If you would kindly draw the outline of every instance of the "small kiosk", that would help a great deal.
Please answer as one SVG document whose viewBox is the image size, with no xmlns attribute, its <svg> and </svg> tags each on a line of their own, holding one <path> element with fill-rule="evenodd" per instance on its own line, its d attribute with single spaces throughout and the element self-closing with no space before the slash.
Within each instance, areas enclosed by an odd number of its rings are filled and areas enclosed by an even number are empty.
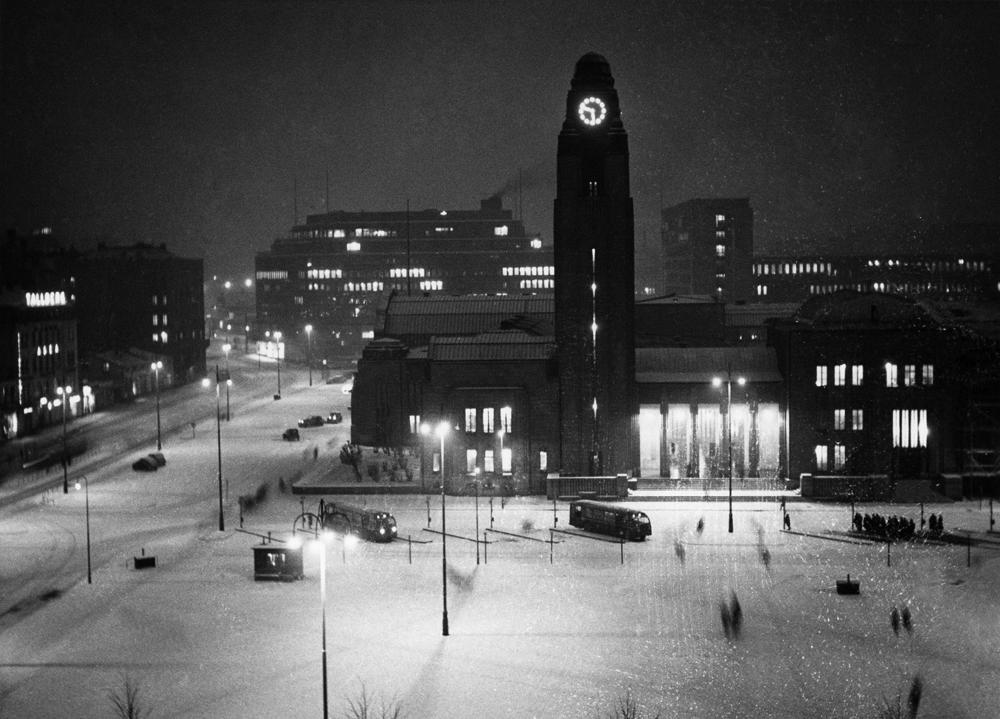
<svg viewBox="0 0 1000 719">
<path fill-rule="evenodd" d="M 254 560 L 254 579 L 258 581 L 263 580 L 291 581 L 300 579 L 304 577 L 303 569 L 302 550 L 301 546 L 294 547 L 278 545 L 270 543 L 263 543 L 253 546 Z"/>
</svg>

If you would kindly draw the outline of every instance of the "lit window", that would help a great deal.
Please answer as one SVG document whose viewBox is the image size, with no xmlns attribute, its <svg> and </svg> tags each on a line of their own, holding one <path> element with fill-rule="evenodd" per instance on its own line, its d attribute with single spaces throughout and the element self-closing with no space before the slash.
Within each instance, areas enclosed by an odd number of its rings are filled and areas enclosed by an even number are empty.
<svg viewBox="0 0 1000 719">
<path fill-rule="evenodd" d="M 512 461 L 512 449 L 508 447 L 503 447 L 501 454 L 501 472 L 507 474 L 511 473 Z"/>
<path fill-rule="evenodd" d="M 928 434 L 927 421 L 927 409 L 896 409 L 892 413 L 893 446 L 904 448 L 919 448 L 926 447 Z"/>
<path fill-rule="evenodd" d="M 465 432 L 470 433 L 474 433 L 476 430 L 476 408 L 465 408 Z"/>
<path fill-rule="evenodd" d="M 539 452 L 539 468 L 542 472 L 547 470 L 547 451 L 543 450 Z"/>
<path fill-rule="evenodd" d="M 834 386 L 844 386 L 846 382 L 846 364 L 834 365 Z"/>
<path fill-rule="evenodd" d="M 722 244 L 718 244 L 715 246 L 715 250 L 717 257 L 724 257 L 726 253 L 726 246 Z"/>
<path fill-rule="evenodd" d="M 856 431 L 863 430 L 863 409 L 852 409 L 852 429 Z"/>
<path fill-rule="evenodd" d="M 834 409 L 834 430 L 845 430 L 846 413 L 846 409 Z"/>
<path fill-rule="evenodd" d="M 885 367 L 886 387 L 898 387 L 898 367 L 896 364 L 886 362 Z"/>
<path fill-rule="evenodd" d="M 904 365 L 904 375 L 903 373 L 904 386 L 914 386 L 916 383 L 916 365 Z"/>
<path fill-rule="evenodd" d="M 820 387 L 827 386 L 827 367 L 823 365 L 818 365 L 820 366 L 816 366 L 816 377 L 815 382 L 816 386 Z"/>
<path fill-rule="evenodd" d="M 152 341 L 155 342 L 159 342 L 159 336 L 157 333 L 153 333 L 152 337 Z"/>
<path fill-rule="evenodd" d="M 361 243 L 354 241 L 346 243 L 346 252 L 359 252 L 361 249 Z"/>
<path fill-rule="evenodd" d="M 507 225 L 498 226 L 494 227 L 494 236 L 508 236 L 509 230 Z"/>
<path fill-rule="evenodd" d="M 838 470 L 844 468 L 846 452 L 844 445 L 838 444 L 834 446 L 834 460 L 833 469 Z"/>
<path fill-rule="evenodd" d="M 852 385 L 859 386 L 863 384 L 864 370 L 863 365 L 852 365 Z"/>
<path fill-rule="evenodd" d="M 441 457 L 440 452 L 436 451 L 432 453 L 432 472 L 441 472 Z"/>
<path fill-rule="evenodd" d="M 152 297 L 152 303 L 154 306 L 158 304 L 158 295 L 155 295 L 155 293 Z"/>
<path fill-rule="evenodd" d="M 929 386 L 934 384 L 934 369 L 933 365 L 922 365 L 922 385 Z"/>
<path fill-rule="evenodd" d="M 494 462 L 494 450 L 484 450 L 484 456 L 483 460 L 484 466 L 484 472 L 490 473 L 495 471 Z"/>
<path fill-rule="evenodd" d="M 158 322 L 159 318 L 158 315 L 154 314 L 153 316 L 152 314 L 152 320 L 153 326 L 158 326 Z"/>
<path fill-rule="evenodd" d="M 507 434 L 511 433 L 511 408 L 508 406 L 500 408 L 500 421 L 501 429 Z"/>
<path fill-rule="evenodd" d="M 531 247 L 534 249 L 540 249 L 542 246 L 542 242 L 540 239 L 536 238 L 531 240 Z"/>
<path fill-rule="evenodd" d="M 477 450 L 473 449 L 466 449 L 466 472 L 471 473 L 475 472 L 477 461 Z"/>
<path fill-rule="evenodd" d="M 335 229 L 333 232 L 333 237 L 336 238 L 340 239 L 345 237 L 345 231 L 342 229 Z"/>
<path fill-rule="evenodd" d="M 489 407 L 487 408 L 483 408 L 482 413 L 482 422 L 483 432 L 488 433 L 492 433 L 494 430 L 494 408 Z"/>
<path fill-rule="evenodd" d="M 160 332 L 160 336 L 162 344 L 163 343 L 167 343 L 168 339 L 168 334 L 165 330 Z"/>
<path fill-rule="evenodd" d="M 168 322 L 168 317 L 166 313 L 162 317 L 162 322 L 163 326 L 167 326 Z"/>
<path fill-rule="evenodd" d="M 716 226 L 718 226 L 726 222 L 726 216 L 723 214 L 716 214 L 715 216 L 715 220 Z"/>
<path fill-rule="evenodd" d="M 715 237 L 717 241 L 722 240 L 724 241 L 726 238 L 726 232 L 723 230 L 717 230 L 715 233 Z"/>
<path fill-rule="evenodd" d="M 409 415 L 410 434 L 418 434 L 420 430 L 421 420 L 420 415 Z"/>
<path fill-rule="evenodd" d="M 817 445 L 814 450 L 815 454 L 815 462 L 817 470 L 828 470 L 828 449 L 826 445 Z"/>
</svg>

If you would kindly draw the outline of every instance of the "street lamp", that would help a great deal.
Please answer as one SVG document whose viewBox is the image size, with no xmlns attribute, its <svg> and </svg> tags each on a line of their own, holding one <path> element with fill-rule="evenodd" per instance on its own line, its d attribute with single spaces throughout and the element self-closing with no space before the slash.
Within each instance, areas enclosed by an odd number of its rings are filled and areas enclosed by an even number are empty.
<svg viewBox="0 0 1000 719">
<path fill-rule="evenodd" d="M 480 563 L 479 532 L 479 512 L 478 508 L 479 490 L 479 480 L 480 468 L 477 466 L 474 473 L 475 477 L 475 525 L 476 529 L 475 533 L 476 541 L 476 562 L 478 566 Z"/>
<path fill-rule="evenodd" d="M 733 466 L 732 443 L 732 408 L 731 404 L 732 396 L 731 390 L 733 378 L 731 372 L 727 371 L 727 378 L 725 381 L 727 389 L 727 433 L 728 455 L 728 496 L 729 508 L 728 529 L 729 533 L 733 533 L 734 529 L 733 517 L 732 496 Z M 714 387 L 720 387 L 724 380 L 718 377 L 713 377 L 712 382 Z M 736 381 L 741 386 L 746 385 L 746 379 L 742 377 L 738 377 Z"/>
<path fill-rule="evenodd" d="M 68 460 L 66 430 L 66 405 L 69 400 L 69 396 L 72 390 L 71 386 L 68 385 L 64 387 L 60 386 L 56 388 L 56 393 L 61 397 L 62 411 L 62 462 L 64 479 L 63 486 L 64 494 L 68 494 Z"/>
<path fill-rule="evenodd" d="M 219 367 L 216 364 L 216 378 L 215 391 L 217 403 L 217 411 L 216 415 L 217 423 L 217 446 L 218 468 L 218 488 L 219 510 L 219 531 L 224 531 L 223 497 L 222 482 L 222 464 L 221 441 L 221 405 L 219 384 L 220 378 Z M 206 377 L 202 382 L 203 386 L 207 388 L 210 384 L 210 380 Z"/>
<path fill-rule="evenodd" d="M 155 374 L 156 409 L 157 429 L 157 451 L 162 451 L 161 432 L 160 403 L 159 371 L 162 367 L 162 361 L 151 363 L 150 368 Z"/>
<path fill-rule="evenodd" d="M 280 361 L 281 357 L 280 346 L 280 342 L 282 334 L 280 331 L 275 331 L 274 334 L 276 345 L 277 382 L 277 398 L 280 398 L 281 394 L 280 369 Z"/>
<path fill-rule="evenodd" d="M 87 578 L 88 584 L 92 584 L 91 557 L 91 544 L 90 533 L 89 510 L 89 481 L 85 475 L 81 475 L 84 484 L 85 498 L 87 559 Z M 78 479 L 74 487 L 78 490 L 80 489 L 80 483 Z"/>
<path fill-rule="evenodd" d="M 449 631 L 447 604 L 447 587 L 446 534 L 445 497 L 444 446 L 445 437 L 449 430 L 448 422 L 442 421 L 432 431 L 440 438 L 441 501 L 442 519 L 442 594 L 443 598 L 442 631 L 442 636 L 449 636 Z M 428 424 L 422 424 L 421 433 L 425 435 L 431 434 L 432 430 Z"/>
<path fill-rule="evenodd" d="M 229 388 L 231 384 L 229 366 L 229 352 L 233 349 L 231 345 L 227 343 L 222 346 L 222 348 L 225 354 L 225 367 L 226 389 L 226 406 L 227 408 L 226 417 L 228 423 L 230 420 L 230 399 Z"/>
<path fill-rule="evenodd" d="M 311 324 L 307 324 L 304 329 L 307 335 L 307 358 L 309 382 L 309 386 L 312 387 L 311 354 L 311 333 L 313 328 Z"/>
</svg>

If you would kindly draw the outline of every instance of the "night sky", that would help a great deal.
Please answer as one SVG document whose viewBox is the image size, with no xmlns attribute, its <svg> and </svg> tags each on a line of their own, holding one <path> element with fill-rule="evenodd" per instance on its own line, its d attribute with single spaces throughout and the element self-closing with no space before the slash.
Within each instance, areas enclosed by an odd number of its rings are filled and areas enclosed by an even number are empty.
<svg viewBox="0 0 1000 719">
<path fill-rule="evenodd" d="M 987 3 L 529 2 L 222 2 L 2 0 L 2 224 L 23 234 L 45 225 L 66 240 L 164 243 L 177 255 L 205 257 L 207 274 L 250 276 L 254 254 L 292 226 L 296 193 L 299 220 L 324 209 L 328 172 L 330 209 L 354 210 L 443 208 L 475 209 L 480 200 L 523 179 L 523 216 L 528 228 L 551 241 L 556 143 L 575 61 L 588 50 L 602 53 L 611 63 L 630 141 L 637 242 L 651 243 L 658 235 L 657 208 L 694 197 L 749 196 L 756 211 L 756 243 L 760 252 L 819 246 L 856 227 L 878 234 L 935 221 L 1000 221 L 1000 3 Z M 516 188 L 504 203 L 517 211 Z"/>
</svg>

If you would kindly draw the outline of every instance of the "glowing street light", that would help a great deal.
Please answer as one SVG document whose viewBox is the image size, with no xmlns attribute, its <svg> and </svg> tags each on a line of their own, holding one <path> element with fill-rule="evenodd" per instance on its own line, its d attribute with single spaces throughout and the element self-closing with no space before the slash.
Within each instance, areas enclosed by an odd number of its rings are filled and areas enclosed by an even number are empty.
<svg viewBox="0 0 1000 719">
<path fill-rule="evenodd" d="M 157 428 L 157 452 L 162 450 L 161 433 L 160 400 L 159 372 L 163 365 L 161 360 L 150 364 L 150 369 L 155 373 L 156 412 Z"/>
<path fill-rule="evenodd" d="M 733 465 L 732 442 L 732 408 L 731 404 L 732 396 L 732 384 L 733 380 L 731 372 L 727 371 L 727 379 L 723 380 L 719 377 L 713 377 L 712 382 L 712 386 L 719 388 L 725 380 L 727 391 L 727 433 L 728 455 L 728 493 L 729 509 L 728 528 L 729 534 L 734 532 L 732 497 Z M 743 386 L 747 383 L 745 377 L 738 377 L 736 380 L 739 386 Z"/>
<path fill-rule="evenodd" d="M 307 324 L 304 328 L 307 335 L 307 358 L 309 382 L 309 386 L 312 387 L 311 347 L 311 335 L 313 328 L 311 324 Z"/>
<path fill-rule="evenodd" d="M 86 533 L 87 555 L 87 578 L 88 584 L 92 584 L 91 557 L 91 544 L 90 533 L 89 510 L 89 483 L 88 479 L 85 475 L 81 475 L 84 484 L 85 498 Z M 78 490 L 80 489 L 80 482 L 78 478 L 74 487 Z"/>
<path fill-rule="evenodd" d="M 223 497 L 222 482 L 222 464 L 221 441 L 221 405 L 219 384 L 220 380 L 220 375 L 218 366 L 216 366 L 216 378 L 215 391 L 217 403 L 217 411 L 216 415 L 217 423 L 217 441 L 218 475 L 219 525 L 219 531 L 224 531 Z M 210 386 L 210 379 L 204 378 L 201 384 L 206 388 Z"/>
<path fill-rule="evenodd" d="M 441 500 L 442 522 L 442 591 L 443 601 L 442 624 L 442 636 L 449 636 L 449 630 L 447 604 L 447 587 L 446 532 L 445 497 L 445 466 L 444 461 L 445 451 L 445 437 L 449 431 L 449 426 L 446 421 L 442 421 L 433 429 L 427 424 L 422 424 L 421 433 L 425 435 L 436 434 L 440 439 Z"/>
<path fill-rule="evenodd" d="M 226 343 L 221 347 L 225 355 L 225 368 L 226 390 L 226 408 L 227 406 L 226 419 L 228 423 L 230 420 L 230 392 L 229 390 L 231 383 L 229 367 L 229 354 L 232 348 L 230 344 Z"/>
<path fill-rule="evenodd" d="M 72 391 L 72 387 L 68 385 L 64 387 L 60 386 L 56 388 L 56 393 L 61 397 L 62 411 L 62 462 L 64 479 L 63 486 L 64 494 L 68 494 L 68 460 L 66 430 L 66 406 L 69 401 L 69 397 Z"/>
<path fill-rule="evenodd" d="M 280 369 L 281 353 L 280 348 L 280 344 L 282 333 L 279 331 L 275 331 L 274 336 L 276 344 L 276 354 L 277 376 L 277 393 L 276 398 L 280 398 L 281 394 Z"/>
</svg>

